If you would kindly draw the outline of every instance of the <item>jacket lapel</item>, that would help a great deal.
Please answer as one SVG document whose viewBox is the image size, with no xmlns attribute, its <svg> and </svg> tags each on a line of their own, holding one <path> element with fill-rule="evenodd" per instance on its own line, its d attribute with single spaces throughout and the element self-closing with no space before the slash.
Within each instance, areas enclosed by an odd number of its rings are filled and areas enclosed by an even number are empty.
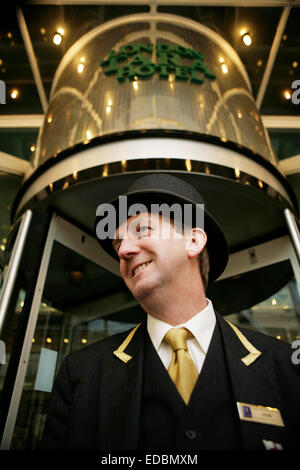
<svg viewBox="0 0 300 470">
<path fill-rule="evenodd" d="M 100 449 L 138 449 L 138 436 L 140 416 L 140 408 L 142 393 L 142 385 L 144 346 L 145 325 L 141 324 L 134 334 L 124 350 L 123 360 L 121 355 L 114 354 L 115 348 L 107 349 L 102 356 L 101 364 L 100 403 L 99 430 L 98 445 Z M 132 356 L 129 360 L 127 356 Z"/>
<path fill-rule="evenodd" d="M 258 423 L 241 420 L 239 417 L 236 403 L 240 402 L 248 404 L 265 406 L 280 409 L 280 398 L 278 392 L 278 386 L 272 351 L 260 348 L 261 355 L 248 366 L 241 359 L 246 356 L 248 352 L 243 345 L 233 330 L 223 318 L 215 311 L 221 329 L 224 345 L 226 359 L 237 413 L 236 415 L 240 428 L 243 448 L 248 449 L 264 449 L 263 440 L 264 439 L 279 443 L 283 443 L 285 439 L 285 428 L 265 423 Z"/>
</svg>

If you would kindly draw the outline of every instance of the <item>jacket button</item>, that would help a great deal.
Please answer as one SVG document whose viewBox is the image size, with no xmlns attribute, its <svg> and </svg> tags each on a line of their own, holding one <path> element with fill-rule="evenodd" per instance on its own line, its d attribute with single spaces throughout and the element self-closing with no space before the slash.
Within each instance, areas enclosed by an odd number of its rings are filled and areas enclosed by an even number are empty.
<svg viewBox="0 0 300 470">
<path fill-rule="evenodd" d="M 198 434 L 195 430 L 191 429 L 190 430 L 186 430 L 185 432 L 185 436 L 190 440 L 192 440 L 196 439 L 196 438 Z"/>
</svg>

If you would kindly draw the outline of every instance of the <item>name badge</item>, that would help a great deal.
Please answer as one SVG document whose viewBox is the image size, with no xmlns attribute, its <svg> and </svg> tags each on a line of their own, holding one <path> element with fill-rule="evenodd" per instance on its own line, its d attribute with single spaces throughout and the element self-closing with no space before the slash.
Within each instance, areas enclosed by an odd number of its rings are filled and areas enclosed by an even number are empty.
<svg viewBox="0 0 300 470">
<path fill-rule="evenodd" d="M 238 402 L 237 401 L 237 406 L 240 419 L 245 421 L 249 421 L 283 427 L 285 426 L 279 409 L 266 406 L 256 405 Z"/>
</svg>

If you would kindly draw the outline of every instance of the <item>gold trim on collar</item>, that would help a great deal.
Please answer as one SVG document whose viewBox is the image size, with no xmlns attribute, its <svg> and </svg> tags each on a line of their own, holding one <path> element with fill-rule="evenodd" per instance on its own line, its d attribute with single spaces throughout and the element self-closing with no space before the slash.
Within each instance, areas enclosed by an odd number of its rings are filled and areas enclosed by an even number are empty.
<svg viewBox="0 0 300 470">
<path fill-rule="evenodd" d="M 251 365 L 262 353 L 253 346 L 241 332 L 237 327 L 230 322 L 230 321 L 226 320 L 233 330 L 238 337 L 238 338 L 246 349 L 249 351 L 249 354 L 242 358 L 241 359 L 242 362 L 247 366 Z"/>
<path fill-rule="evenodd" d="M 121 345 L 112 353 L 119 358 L 122 362 L 127 363 L 132 359 L 132 356 L 129 355 L 124 352 L 124 351 L 132 339 L 136 331 L 141 324 L 140 322 L 134 329 L 133 329 L 125 339 Z"/>
</svg>

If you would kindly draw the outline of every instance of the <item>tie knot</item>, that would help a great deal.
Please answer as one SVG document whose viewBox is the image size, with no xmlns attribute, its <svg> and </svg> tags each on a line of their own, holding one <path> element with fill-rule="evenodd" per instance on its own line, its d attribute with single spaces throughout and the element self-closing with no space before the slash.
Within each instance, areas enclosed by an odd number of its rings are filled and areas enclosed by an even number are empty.
<svg viewBox="0 0 300 470">
<path fill-rule="evenodd" d="M 184 328 L 171 328 L 166 334 L 164 338 L 168 343 L 171 347 L 174 352 L 180 349 L 188 350 L 187 349 L 187 338 L 189 334 L 188 330 Z"/>
</svg>

